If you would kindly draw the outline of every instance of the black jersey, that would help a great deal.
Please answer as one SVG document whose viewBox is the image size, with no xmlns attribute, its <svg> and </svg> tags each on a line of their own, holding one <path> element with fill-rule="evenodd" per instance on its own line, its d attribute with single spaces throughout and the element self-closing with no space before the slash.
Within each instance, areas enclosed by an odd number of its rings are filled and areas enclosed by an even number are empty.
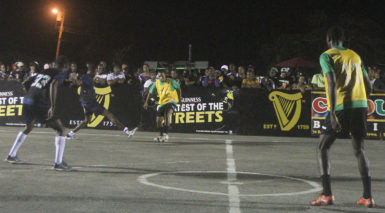
<svg viewBox="0 0 385 213">
<path fill-rule="evenodd" d="M 50 85 L 51 83 L 54 79 L 59 81 L 59 83 L 62 83 L 64 79 L 65 75 L 65 73 L 60 71 L 56 69 L 48 69 L 36 75 L 32 78 L 30 80 L 30 87 L 25 97 L 31 99 L 33 102 L 38 101 L 48 102 L 49 104 L 49 93 Z"/>
<path fill-rule="evenodd" d="M 88 103 L 95 102 L 96 100 L 96 94 L 94 88 L 93 82 L 93 78 L 90 74 L 86 74 L 82 76 L 81 79 L 82 84 L 80 94 L 80 102 L 83 103 Z"/>
</svg>

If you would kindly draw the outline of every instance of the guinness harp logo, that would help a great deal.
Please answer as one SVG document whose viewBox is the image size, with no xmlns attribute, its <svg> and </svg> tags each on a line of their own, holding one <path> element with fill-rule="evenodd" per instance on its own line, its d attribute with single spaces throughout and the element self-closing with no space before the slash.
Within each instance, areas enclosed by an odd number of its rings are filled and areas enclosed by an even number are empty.
<svg viewBox="0 0 385 213">
<path fill-rule="evenodd" d="M 97 102 L 103 106 L 104 108 L 108 110 L 110 105 L 111 92 L 111 88 L 108 86 L 109 87 L 101 88 L 94 87 L 96 95 Z M 91 127 L 96 127 L 103 121 L 104 117 L 103 115 L 94 116 L 96 115 L 94 114 L 93 113 L 90 123 L 86 126 Z M 80 86 L 78 89 L 78 94 L 80 94 L 81 88 Z"/>
<path fill-rule="evenodd" d="M 300 117 L 301 113 L 301 106 L 302 106 L 301 102 L 302 94 L 300 93 L 293 94 L 289 94 L 278 91 L 275 91 L 269 94 L 269 100 L 273 102 L 273 104 L 280 126 L 282 131 L 288 131 L 292 129 L 297 123 Z"/>
</svg>

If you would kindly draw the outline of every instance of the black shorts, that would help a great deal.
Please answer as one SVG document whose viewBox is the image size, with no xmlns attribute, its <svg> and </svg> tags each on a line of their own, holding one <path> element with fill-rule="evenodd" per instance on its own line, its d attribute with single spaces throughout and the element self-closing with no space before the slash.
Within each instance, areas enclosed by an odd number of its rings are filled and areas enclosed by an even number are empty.
<svg viewBox="0 0 385 213">
<path fill-rule="evenodd" d="M 323 124 L 321 127 L 321 134 L 333 134 L 339 137 L 349 137 L 350 134 L 356 137 L 365 137 L 367 129 L 367 108 L 348 108 L 340 111 L 336 111 L 336 115 L 341 125 L 341 131 L 337 132 L 332 129 L 330 118 L 330 114 L 329 112 Z"/>
<path fill-rule="evenodd" d="M 55 114 L 51 119 L 47 120 L 48 112 L 50 108 L 50 104 L 37 102 L 30 101 L 26 98 L 24 99 L 23 108 L 23 115 L 25 116 L 26 122 L 26 123 L 30 123 L 33 121 L 40 123 L 46 123 L 50 121 L 57 120 L 58 118 Z"/>
<path fill-rule="evenodd" d="M 81 105 L 84 109 L 84 112 L 86 116 L 91 116 L 92 114 L 99 115 L 103 114 L 105 108 L 95 101 L 96 102 L 85 103 L 81 103 Z"/>
<path fill-rule="evenodd" d="M 173 103 L 167 103 L 167 104 L 160 106 L 162 105 L 158 105 L 157 108 L 157 113 L 156 113 L 158 117 L 162 117 L 166 115 L 164 114 L 171 109 L 174 111 L 175 111 L 175 109 L 176 105 Z"/>
</svg>

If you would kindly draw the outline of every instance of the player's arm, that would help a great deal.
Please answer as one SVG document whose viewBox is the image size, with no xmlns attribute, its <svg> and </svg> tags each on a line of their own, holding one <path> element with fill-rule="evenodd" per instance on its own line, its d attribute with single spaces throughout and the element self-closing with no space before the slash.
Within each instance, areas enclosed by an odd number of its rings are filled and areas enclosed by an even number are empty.
<svg viewBox="0 0 385 213">
<path fill-rule="evenodd" d="M 336 114 L 337 92 L 336 76 L 334 68 L 334 62 L 328 54 L 324 53 L 320 56 L 320 65 L 325 76 L 326 74 L 326 79 L 328 87 L 326 92 L 328 95 L 329 99 L 330 113 L 331 125 L 334 130 L 338 130 L 340 127 L 340 125 L 337 117 Z"/>
<path fill-rule="evenodd" d="M 172 86 L 172 88 L 176 90 L 178 97 L 179 103 L 181 103 L 182 99 L 182 94 L 181 90 L 180 85 L 177 81 L 173 79 L 171 82 Z"/>
<path fill-rule="evenodd" d="M 369 79 L 368 74 L 363 62 L 362 61 L 361 59 L 361 68 L 363 75 L 364 82 L 367 95 L 369 96 L 370 92 L 371 94 L 372 89 L 371 84 Z"/>
<path fill-rule="evenodd" d="M 56 101 L 57 93 L 58 84 L 58 80 L 54 79 L 51 83 L 50 86 L 49 95 L 51 106 L 48 112 L 48 119 L 52 118 L 53 114 L 54 114 Z"/>
<path fill-rule="evenodd" d="M 148 107 L 148 102 L 150 99 L 155 93 L 156 87 L 156 83 L 154 82 L 151 87 L 150 86 L 149 92 L 146 98 L 144 105 L 143 104 L 144 109 L 147 109 Z"/>
</svg>

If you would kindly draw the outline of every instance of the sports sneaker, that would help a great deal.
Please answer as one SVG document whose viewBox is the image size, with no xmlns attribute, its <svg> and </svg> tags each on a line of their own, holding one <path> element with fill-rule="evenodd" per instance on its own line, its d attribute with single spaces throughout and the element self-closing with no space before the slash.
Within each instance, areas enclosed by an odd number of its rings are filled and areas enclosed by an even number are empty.
<svg viewBox="0 0 385 213">
<path fill-rule="evenodd" d="M 163 142 L 168 142 L 169 138 L 168 134 L 164 133 L 163 136 Z"/>
<path fill-rule="evenodd" d="M 124 133 L 127 134 L 128 138 L 131 138 L 135 133 L 138 129 L 138 127 L 136 127 L 133 129 L 129 131 L 127 127 L 122 131 L 126 132 Z"/>
<path fill-rule="evenodd" d="M 75 133 L 72 131 L 71 131 L 67 133 L 66 138 L 67 139 L 75 139 Z"/>
<path fill-rule="evenodd" d="M 162 136 L 156 136 L 153 140 L 156 142 L 162 142 L 160 141 Z"/>
<path fill-rule="evenodd" d="M 8 155 L 9 156 L 5 159 L 3 160 L 9 163 L 16 164 L 21 164 L 24 162 L 20 160 L 17 156 L 13 157 L 12 157 Z"/>
<path fill-rule="evenodd" d="M 371 208 L 376 206 L 374 199 L 372 198 L 370 198 L 366 199 L 362 197 L 356 202 L 358 205 L 362 205 L 366 207 Z"/>
<path fill-rule="evenodd" d="M 335 201 L 335 199 L 333 195 L 325 196 L 327 195 L 321 195 L 315 200 L 311 201 L 311 205 L 314 206 L 320 206 L 333 205 Z"/>
<path fill-rule="evenodd" d="M 54 170 L 59 171 L 71 171 L 72 169 L 72 167 L 68 165 L 68 164 L 63 161 L 62 163 L 58 164 L 55 163 L 54 167 L 53 168 Z"/>
</svg>

